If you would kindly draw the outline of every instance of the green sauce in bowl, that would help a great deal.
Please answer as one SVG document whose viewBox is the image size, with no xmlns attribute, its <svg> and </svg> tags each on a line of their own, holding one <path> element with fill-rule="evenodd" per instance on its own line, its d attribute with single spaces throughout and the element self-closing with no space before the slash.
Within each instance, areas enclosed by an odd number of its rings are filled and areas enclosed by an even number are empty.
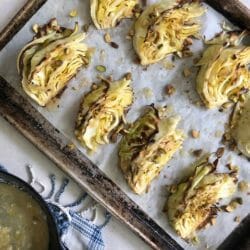
<svg viewBox="0 0 250 250">
<path fill-rule="evenodd" d="M 4 183 L 0 183 L 0 249 L 9 250 L 16 250 L 14 249 L 23 250 L 47 250 L 49 247 L 49 234 L 47 218 L 45 214 L 39 204 L 27 193 L 15 187 L 15 186 Z"/>
</svg>

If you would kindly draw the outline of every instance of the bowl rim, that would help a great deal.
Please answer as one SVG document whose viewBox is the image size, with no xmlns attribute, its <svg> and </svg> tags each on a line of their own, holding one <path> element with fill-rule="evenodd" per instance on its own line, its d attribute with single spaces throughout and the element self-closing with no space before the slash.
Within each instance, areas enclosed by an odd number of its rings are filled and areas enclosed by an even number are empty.
<svg viewBox="0 0 250 250">
<path fill-rule="evenodd" d="M 51 250 L 59 250 L 63 249 L 61 245 L 61 241 L 60 241 L 58 228 L 56 224 L 55 219 L 48 205 L 44 199 L 42 197 L 31 185 L 20 178 L 14 175 L 9 173 L 4 170 L 0 169 L 0 184 L 3 183 L 14 186 L 16 188 L 28 194 L 31 198 L 35 200 L 45 214 L 47 218 L 47 222 L 49 233 L 49 244 L 48 249 Z"/>
</svg>

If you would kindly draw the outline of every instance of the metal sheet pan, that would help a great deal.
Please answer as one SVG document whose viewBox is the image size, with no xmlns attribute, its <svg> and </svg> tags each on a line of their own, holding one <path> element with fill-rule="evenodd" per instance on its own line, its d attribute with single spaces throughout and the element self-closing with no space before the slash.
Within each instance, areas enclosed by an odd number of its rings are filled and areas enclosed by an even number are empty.
<svg viewBox="0 0 250 250">
<path fill-rule="evenodd" d="M 125 223 L 141 237 L 152 247 L 156 249 L 180 249 L 181 247 L 156 223 L 144 212 L 113 182 L 94 164 L 78 150 L 70 150 L 67 146 L 69 140 L 56 128 L 51 125 L 33 106 L 5 81 L 1 79 L 0 87 L 1 91 L 0 100 L 1 106 L 0 111 L 1 115 L 13 125 L 26 137 L 32 142 L 44 153 L 62 169 L 67 173 L 97 200 L 116 216 L 119 219 Z M 25 23 L 45 1 L 37 1 L 28 1 L 25 6 L 5 29 L 0 35 L 0 48 L 2 48 Z M 19 85 L 18 81 L 10 84 Z"/>
</svg>

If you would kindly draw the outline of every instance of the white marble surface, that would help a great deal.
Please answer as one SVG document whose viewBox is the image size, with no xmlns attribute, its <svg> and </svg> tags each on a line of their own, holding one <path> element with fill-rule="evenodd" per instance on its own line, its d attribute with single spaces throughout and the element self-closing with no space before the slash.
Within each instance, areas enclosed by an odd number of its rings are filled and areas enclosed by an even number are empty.
<svg viewBox="0 0 250 250">
<path fill-rule="evenodd" d="M 64 176 L 62 172 L 48 159 L 27 140 L 1 117 L 0 118 L 0 164 L 8 168 L 9 172 L 13 173 L 26 181 L 28 178 L 25 165 L 30 164 L 35 169 L 35 173 L 43 183 L 49 183 L 48 176 L 51 173 L 55 173 L 58 179 L 62 179 Z M 115 219 L 113 217 L 108 225 L 104 228 L 103 233 L 105 245 L 107 250 L 146 250 L 150 248 L 125 226 Z M 15 14 L 20 7 L 25 3 L 25 0 L 0 0 L 0 31 Z M 72 181 L 71 181 L 67 190 L 63 196 L 62 202 L 67 200 L 67 202 L 75 200 L 81 191 L 79 187 Z"/>
</svg>

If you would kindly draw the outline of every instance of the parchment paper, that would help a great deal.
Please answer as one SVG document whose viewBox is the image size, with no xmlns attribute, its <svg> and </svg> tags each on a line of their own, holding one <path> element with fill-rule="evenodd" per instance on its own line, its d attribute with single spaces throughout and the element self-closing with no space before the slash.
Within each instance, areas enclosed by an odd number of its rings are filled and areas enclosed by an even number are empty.
<svg viewBox="0 0 250 250">
<path fill-rule="evenodd" d="M 231 110 L 221 113 L 217 109 L 207 110 L 196 105 L 200 100 L 195 91 L 195 78 L 197 70 L 193 66 L 193 59 L 200 55 L 204 44 L 197 39 L 192 47 L 195 56 L 185 59 L 176 59 L 174 63 L 175 67 L 171 70 L 165 70 L 162 62 L 149 66 L 146 70 L 135 62 L 136 57 L 130 40 L 125 38 L 131 27 L 133 21 L 125 20 L 116 28 L 109 31 L 114 42 L 119 43 L 119 49 L 114 49 L 104 42 L 103 36 L 106 31 L 97 31 L 92 24 L 89 30 L 86 42 L 90 47 L 95 47 L 96 51 L 90 67 L 86 70 L 82 70 L 70 83 L 60 100 L 46 108 L 42 108 L 31 102 L 48 120 L 69 138 L 85 153 L 84 149 L 78 144 L 74 137 L 74 126 L 79 104 L 84 93 L 88 91 L 92 82 L 98 82 L 97 77 L 98 73 L 95 69 L 95 65 L 105 65 L 108 69 L 102 76 L 108 76 L 112 74 L 114 79 L 119 79 L 127 72 L 131 72 L 133 76 L 133 85 L 136 99 L 128 115 L 128 121 L 133 121 L 140 113 L 143 106 L 153 103 L 160 105 L 168 105 L 183 118 L 179 127 L 185 131 L 187 137 L 182 150 L 175 154 L 173 158 L 167 165 L 156 180 L 152 184 L 148 193 L 141 196 L 133 194 L 127 185 L 120 170 L 117 165 L 117 144 L 103 146 L 96 154 L 88 156 L 146 212 L 180 244 L 186 249 L 203 249 L 207 247 L 214 249 L 224 240 L 237 224 L 234 220 L 236 215 L 242 218 L 248 214 L 250 205 L 250 199 L 246 194 L 238 193 L 234 195 L 243 197 L 243 204 L 232 213 L 219 213 L 215 226 L 199 232 L 200 243 L 195 246 L 191 245 L 180 239 L 170 227 L 166 216 L 162 211 L 167 195 L 166 185 L 178 182 L 190 172 L 190 164 L 196 160 L 189 152 L 194 149 L 202 149 L 208 152 L 215 152 L 220 145 L 221 137 L 217 135 L 224 133 L 224 125 L 227 121 Z M 43 24 L 53 17 L 57 18 L 60 25 L 72 27 L 77 20 L 81 27 L 87 23 L 91 23 L 89 12 L 89 1 L 85 0 L 57 1 L 49 0 L 45 6 L 37 13 L 3 50 L 0 56 L 0 74 L 25 96 L 21 88 L 16 68 L 16 60 L 18 52 L 32 37 L 31 27 L 34 23 Z M 203 25 L 202 34 L 209 38 L 221 30 L 221 24 L 225 18 L 206 5 L 208 11 L 202 19 Z M 230 161 L 240 167 L 239 178 L 250 181 L 249 162 L 243 157 L 226 150 L 224 157 L 220 162 L 219 171 L 227 171 L 225 164 Z M 165 84 L 172 84 L 177 92 L 169 98 L 164 92 Z M 191 129 L 200 130 L 201 134 L 199 139 L 192 139 L 189 134 Z M 182 72 L 186 67 L 191 69 L 192 75 L 184 79 Z M 145 97 L 143 88 L 150 88 L 154 94 L 149 98 Z M 75 18 L 69 18 L 69 12 L 77 8 L 79 15 Z M 102 55 L 101 50 L 105 51 L 105 59 Z M 250 1 L 243 1 L 249 4 Z"/>
</svg>

